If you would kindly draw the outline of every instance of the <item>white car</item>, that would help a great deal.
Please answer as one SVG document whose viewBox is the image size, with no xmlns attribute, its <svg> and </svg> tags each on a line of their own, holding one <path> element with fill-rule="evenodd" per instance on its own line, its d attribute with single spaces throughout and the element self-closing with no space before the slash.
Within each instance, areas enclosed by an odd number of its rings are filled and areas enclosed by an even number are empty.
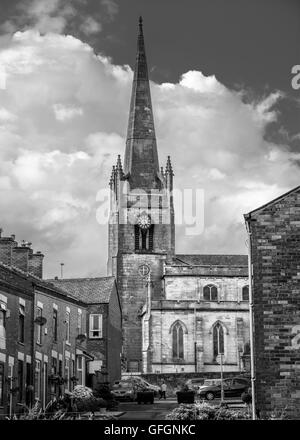
<svg viewBox="0 0 300 440">
<path fill-rule="evenodd" d="M 140 389 L 140 387 L 150 391 L 153 391 L 155 396 L 156 396 L 159 394 L 160 388 L 158 385 L 151 384 L 141 377 L 136 375 L 122 375 L 122 380 L 130 381 L 134 384 L 136 384 Z"/>
</svg>

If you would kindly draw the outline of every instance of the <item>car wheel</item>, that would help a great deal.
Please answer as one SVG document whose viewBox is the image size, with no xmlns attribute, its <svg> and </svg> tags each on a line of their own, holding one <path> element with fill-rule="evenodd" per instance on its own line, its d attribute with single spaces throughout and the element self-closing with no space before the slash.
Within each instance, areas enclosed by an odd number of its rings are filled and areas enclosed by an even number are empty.
<svg viewBox="0 0 300 440">
<path fill-rule="evenodd" d="M 215 397 L 213 392 L 207 392 L 205 395 L 206 400 L 213 400 Z"/>
</svg>

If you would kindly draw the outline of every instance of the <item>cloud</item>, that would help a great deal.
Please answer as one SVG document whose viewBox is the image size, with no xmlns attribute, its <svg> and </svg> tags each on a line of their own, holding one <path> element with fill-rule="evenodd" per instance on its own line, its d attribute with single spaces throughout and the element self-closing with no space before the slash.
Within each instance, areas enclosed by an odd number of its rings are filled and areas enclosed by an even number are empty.
<svg viewBox="0 0 300 440">
<path fill-rule="evenodd" d="M 83 114 L 83 112 L 82 108 L 75 107 L 65 106 L 62 104 L 53 104 L 53 109 L 55 116 L 58 121 L 65 121 L 70 120 L 77 116 L 79 116 Z"/>
<path fill-rule="evenodd" d="M 112 21 L 118 12 L 118 5 L 112 0 L 103 0 L 93 4 L 93 9 L 91 12 L 91 5 L 84 0 L 23 0 L 16 3 L 13 18 L 6 21 L 0 25 L 0 30 L 5 33 L 12 33 L 18 30 L 36 30 L 43 34 L 51 33 L 64 34 L 71 32 L 89 37 L 102 31 L 102 23 Z"/>
<path fill-rule="evenodd" d="M 86 35 L 90 35 L 95 34 L 101 31 L 102 30 L 102 26 L 101 23 L 97 22 L 94 18 L 89 16 L 84 20 L 80 26 L 81 31 Z"/>
<path fill-rule="evenodd" d="M 107 244 L 107 226 L 97 224 L 96 214 L 99 203 L 96 199 L 98 191 L 108 187 L 111 169 L 118 154 L 124 155 L 131 86 L 133 73 L 128 66 L 117 66 L 107 57 L 96 55 L 90 46 L 74 37 L 51 32 L 43 35 L 36 29 L 27 29 L 1 41 L 0 64 L 6 72 L 6 87 L 0 90 L 0 198 L 1 226 L 7 234 L 16 233 L 18 238 L 32 241 L 35 248 L 45 252 L 46 275 L 50 277 L 57 275 L 60 261 L 65 261 L 65 276 L 87 276 L 105 273 Z M 268 141 L 265 137 L 266 130 L 278 117 L 279 105 L 284 96 L 278 91 L 251 101 L 244 99 L 243 92 L 230 91 L 213 76 L 205 76 L 202 72 L 191 71 L 183 74 L 178 83 L 151 84 L 160 162 L 164 165 L 167 154 L 171 155 L 177 188 L 203 188 L 205 197 L 204 211 L 205 227 L 200 236 L 186 236 L 184 227 L 177 226 L 177 252 L 247 252 L 244 244 L 245 234 L 242 214 L 266 202 L 298 184 L 299 155 L 290 151 L 288 145 Z M 45 6 L 40 15 L 51 16 L 55 3 Z"/>
</svg>

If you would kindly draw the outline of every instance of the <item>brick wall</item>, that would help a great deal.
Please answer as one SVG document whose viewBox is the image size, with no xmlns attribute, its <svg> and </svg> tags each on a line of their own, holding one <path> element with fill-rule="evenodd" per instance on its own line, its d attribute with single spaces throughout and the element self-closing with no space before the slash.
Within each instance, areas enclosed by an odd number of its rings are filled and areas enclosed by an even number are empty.
<svg viewBox="0 0 300 440">
<path fill-rule="evenodd" d="M 290 418 L 300 418 L 300 347 L 299 343 L 300 323 L 300 201 L 300 188 L 260 209 L 251 213 L 252 251 L 255 340 L 256 388 L 257 407 L 264 413 L 269 414 L 274 411 L 286 410 Z"/>
<path fill-rule="evenodd" d="M 25 277 L 6 268 L 0 267 L 0 302 L 6 306 L 6 336 L 5 340 L 0 337 L 0 361 L 4 366 L 4 376 L 6 380 L 4 382 L 4 400 L 3 405 L 0 409 L 0 416 L 9 413 L 9 399 L 10 381 L 8 381 L 9 369 L 9 365 L 12 365 L 13 379 L 12 386 L 14 390 L 19 384 L 17 379 L 18 373 L 18 360 L 23 361 L 24 368 L 23 371 L 23 385 L 20 390 L 13 393 L 12 406 L 15 411 L 17 403 L 21 401 L 24 402 L 26 395 L 25 391 L 26 387 L 26 362 L 32 364 L 32 313 L 33 295 L 32 284 Z M 24 343 L 19 340 L 19 308 L 21 304 L 24 308 L 25 312 L 24 321 Z"/>
<path fill-rule="evenodd" d="M 53 356 L 56 360 L 57 374 L 59 367 L 59 361 L 62 361 L 62 377 L 66 378 L 66 373 L 64 363 L 66 359 L 69 366 L 70 372 L 70 377 L 77 376 L 76 365 L 76 350 L 86 350 L 86 341 L 80 342 L 75 338 L 78 336 L 78 313 L 80 308 L 82 319 L 82 333 L 86 332 L 86 319 L 87 310 L 85 306 L 75 300 L 59 295 L 55 288 L 51 289 L 47 289 L 40 286 L 35 287 L 35 318 L 37 315 L 36 308 L 42 305 L 42 314 L 47 320 L 46 324 L 42 326 L 42 341 L 40 345 L 37 341 L 37 334 L 39 330 L 39 325 L 34 324 L 34 351 L 35 359 L 41 361 L 42 368 L 41 373 L 42 378 L 41 382 L 43 386 L 43 375 L 47 376 L 46 394 L 44 399 L 44 393 L 42 388 L 41 397 L 42 401 L 48 402 L 53 391 L 49 382 L 49 377 L 51 374 L 52 360 Z M 54 337 L 53 314 L 55 308 L 57 311 L 57 320 L 58 324 L 57 335 L 57 341 Z M 67 310 L 70 314 L 70 332 L 69 341 L 66 340 L 66 316 Z M 64 388 L 72 389 L 73 384 L 69 381 L 69 383 L 64 385 Z M 75 371 L 72 371 L 72 367 L 75 362 Z M 59 391 L 57 386 L 55 392 Z"/>
</svg>

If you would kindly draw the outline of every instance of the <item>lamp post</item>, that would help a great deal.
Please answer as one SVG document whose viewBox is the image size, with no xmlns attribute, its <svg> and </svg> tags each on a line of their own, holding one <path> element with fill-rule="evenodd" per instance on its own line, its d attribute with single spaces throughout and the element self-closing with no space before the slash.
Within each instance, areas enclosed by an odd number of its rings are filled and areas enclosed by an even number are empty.
<svg viewBox="0 0 300 440">
<path fill-rule="evenodd" d="M 221 341 L 220 335 L 221 327 L 220 323 L 217 323 L 216 329 L 217 328 L 218 346 L 218 352 L 220 360 L 220 366 L 221 384 L 221 405 L 224 401 L 224 393 L 223 374 L 223 349 L 221 346 L 220 339 Z"/>
</svg>

